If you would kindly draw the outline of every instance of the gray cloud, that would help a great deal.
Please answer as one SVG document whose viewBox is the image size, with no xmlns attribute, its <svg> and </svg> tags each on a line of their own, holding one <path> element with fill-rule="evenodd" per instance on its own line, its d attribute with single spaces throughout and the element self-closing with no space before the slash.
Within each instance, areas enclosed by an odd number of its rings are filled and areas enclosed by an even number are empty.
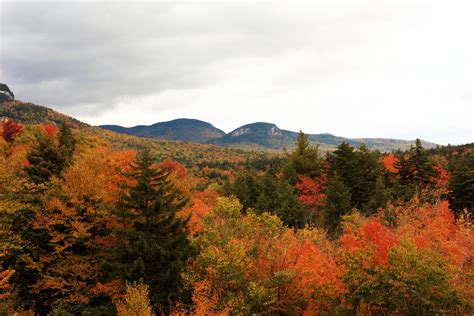
<svg viewBox="0 0 474 316">
<path fill-rule="evenodd" d="M 47 105 L 94 124 L 111 123 L 130 125 L 155 122 L 180 116 L 194 117 L 208 120 L 227 131 L 243 123 L 260 120 L 273 121 L 282 127 L 296 130 L 301 128 L 310 132 L 329 132 L 350 137 L 421 137 L 440 142 L 465 142 L 474 140 L 472 125 L 472 43 L 466 38 L 471 21 L 465 6 L 470 2 L 455 0 L 447 7 L 435 1 L 321 1 L 315 4 L 261 3 L 84 3 L 0 3 L 0 76 L 13 90 L 19 99 Z M 417 115 L 429 120 L 416 120 Z"/>
</svg>

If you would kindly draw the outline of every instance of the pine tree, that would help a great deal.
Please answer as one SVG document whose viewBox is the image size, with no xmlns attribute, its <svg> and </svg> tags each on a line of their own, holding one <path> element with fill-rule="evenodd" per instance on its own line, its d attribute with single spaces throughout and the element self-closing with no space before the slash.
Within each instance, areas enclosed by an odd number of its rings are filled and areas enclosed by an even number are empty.
<svg viewBox="0 0 474 316">
<path fill-rule="evenodd" d="M 67 161 L 68 161 L 72 158 L 76 145 L 77 141 L 74 136 L 70 127 L 68 123 L 63 123 L 59 131 L 58 136 L 59 147 L 61 150 Z"/>
<path fill-rule="evenodd" d="M 297 147 L 294 152 L 289 155 L 289 163 L 297 174 L 307 176 L 314 178 L 320 175 L 322 168 L 322 161 L 319 155 L 319 150 L 318 146 L 311 146 L 307 135 L 300 131 L 297 140 Z"/>
<path fill-rule="evenodd" d="M 29 179 L 36 184 L 48 182 L 52 176 L 59 176 L 66 165 L 67 161 L 66 156 L 61 151 L 55 142 L 55 140 L 49 137 L 42 137 L 27 155 L 27 159 L 29 163 L 24 169 Z"/>
<path fill-rule="evenodd" d="M 141 152 L 127 177 L 136 184 L 126 187 L 119 203 L 118 214 L 130 227 L 120 232 L 126 239 L 127 243 L 118 249 L 118 264 L 115 269 L 119 277 L 130 282 L 137 282 L 141 280 L 150 287 L 150 298 L 156 312 L 168 313 L 170 303 L 182 298 L 182 285 L 181 274 L 192 251 L 187 238 L 185 227 L 188 219 L 177 218 L 177 213 L 188 201 L 178 200 L 178 191 L 165 172 L 154 167 L 154 160 L 148 150 Z"/>
<path fill-rule="evenodd" d="M 341 180 L 335 177 L 329 181 L 328 188 L 326 192 L 326 203 L 325 207 L 326 219 L 326 225 L 329 230 L 333 232 L 337 229 L 341 221 L 341 216 L 348 214 L 351 210 L 351 194 L 349 189 Z"/>
<path fill-rule="evenodd" d="M 474 211 L 474 152 L 472 151 L 458 158 L 453 163 L 451 180 L 449 184 L 450 193 L 449 195 L 450 205 L 452 209 L 456 214 L 460 214 L 465 209 L 472 214 Z"/>
</svg>

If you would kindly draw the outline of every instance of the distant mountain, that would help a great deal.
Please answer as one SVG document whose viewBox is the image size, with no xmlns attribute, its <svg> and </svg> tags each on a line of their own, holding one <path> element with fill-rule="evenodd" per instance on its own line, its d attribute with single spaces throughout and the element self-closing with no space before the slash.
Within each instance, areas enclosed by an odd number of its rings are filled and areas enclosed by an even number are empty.
<svg viewBox="0 0 474 316">
<path fill-rule="evenodd" d="M 15 101 L 0 102 L 0 122 L 4 119 L 11 119 L 23 124 L 32 125 L 48 123 L 59 125 L 67 123 L 73 126 L 76 130 L 75 132 L 80 133 L 84 141 L 83 145 L 90 146 L 94 144 L 100 146 L 111 146 L 116 149 L 120 150 L 139 149 L 146 148 L 150 149 L 155 157 L 160 160 L 170 157 L 186 166 L 191 167 L 199 163 L 206 163 L 210 161 L 244 162 L 261 154 L 227 147 L 207 144 L 202 144 L 195 142 L 186 142 L 170 140 L 145 138 L 119 133 L 94 126 L 89 125 L 69 116 L 59 113 L 52 109 L 42 106 L 30 103 Z"/>
<path fill-rule="evenodd" d="M 172 121 L 157 123 L 149 126 L 142 125 L 128 128 L 115 125 L 103 125 L 99 127 L 117 132 L 141 137 L 186 141 L 202 143 L 207 143 L 214 139 L 224 136 L 225 134 L 222 130 L 218 129 L 211 124 L 206 122 L 194 119 L 177 119 Z"/>
<path fill-rule="evenodd" d="M 167 122 L 159 123 L 148 126 L 137 126 L 129 128 L 113 125 L 106 125 L 99 128 L 90 126 L 77 120 L 46 107 L 14 100 L 0 102 L 0 118 L 5 117 L 27 124 L 51 123 L 60 124 L 67 122 L 78 128 L 91 130 L 95 134 L 99 134 L 114 143 L 120 144 L 121 140 L 113 134 L 104 134 L 107 130 L 123 134 L 145 138 L 152 138 L 158 140 L 186 141 L 186 142 L 217 145 L 243 150 L 270 151 L 281 151 L 285 149 L 291 149 L 295 147 L 298 132 L 279 129 L 275 124 L 262 122 L 244 125 L 227 134 L 209 123 L 192 119 L 179 119 Z M 378 138 L 351 139 L 332 135 L 333 134 L 312 134 L 308 137 L 313 144 L 318 144 L 323 151 L 331 150 L 344 141 L 354 146 L 365 144 L 371 149 L 377 149 L 381 151 L 405 150 L 414 144 L 414 140 L 405 140 Z M 422 141 L 424 148 L 434 148 L 437 144 Z M 131 139 L 130 142 L 139 142 Z"/>
<path fill-rule="evenodd" d="M 100 127 L 121 133 L 143 137 L 196 142 L 220 145 L 247 150 L 280 151 L 284 149 L 291 149 L 295 147 L 298 132 L 283 130 L 271 123 L 259 122 L 245 125 L 238 128 L 227 134 L 208 123 L 202 121 L 186 119 L 179 119 L 174 121 L 159 123 L 149 126 L 139 126 L 128 128 L 112 125 L 105 125 Z M 333 149 L 343 142 L 347 142 L 352 145 L 357 147 L 365 143 L 369 148 L 384 151 L 391 151 L 399 149 L 403 150 L 408 149 L 414 144 L 414 140 L 405 140 L 378 138 L 350 139 L 325 133 L 323 134 L 309 134 L 309 140 L 314 144 L 318 144 L 322 150 L 329 150 Z M 423 145 L 427 148 L 431 148 L 437 146 L 435 144 L 423 141 Z"/>
</svg>

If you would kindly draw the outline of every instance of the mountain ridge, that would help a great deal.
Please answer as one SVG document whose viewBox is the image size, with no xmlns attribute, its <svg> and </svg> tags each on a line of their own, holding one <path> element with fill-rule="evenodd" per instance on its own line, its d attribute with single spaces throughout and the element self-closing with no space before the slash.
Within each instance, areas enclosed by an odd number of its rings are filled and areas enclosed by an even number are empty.
<svg viewBox="0 0 474 316">
<path fill-rule="evenodd" d="M 188 137 L 179 135 L 179 130 L 172 126 L 172 122 L 179 122 L 183 120 L 197 121 L 201 124 L 206 124 L 220 132 L 220 137 L 217 133 L 211 138 L 200 138 L 199 143 L 211 144 L 249 150 L 262 150 L 279 151 L 294 148 L 298 134 L 297 132 L 281 129 L 274 123 L 264 122 L 256 122 L 243 125 L 226 134 L 224 132 L 208 122 L 191 119 L 174 119 L 176 120 L 156 123 L 148 126 L 144 125 L 140 125 L 128 128 L 116 125 L 101 125 L 98 127 L 142 137 L 161 138 L 155 134 L 147 132 L 147 129 L 157 128 L 162 130 L 165 125 L 170 129 L 174 131 L 174 140 L 191 141 L 195 141 Z M 415 140 L 408 140 L 385 138 L 349 138 L 333 135 L 329 133 L 308 134 L 310 142 L 315 145 L 319 145 L 322 150 L 331 150 L 338 146 L 340 143 L 345 142 L 357 147 L 364 144 L 371 149 L 377 149 L 381 151 L 393 151 L 398 149 L 405 150 L 410 148 L 415 142 Z M 436 144 L 422 140 L 423 145 L 427 148 L 434 148 Z M 187 133 L 194 134 L 199 134 L 199 131 L 187 131 Z"/>
</svg>

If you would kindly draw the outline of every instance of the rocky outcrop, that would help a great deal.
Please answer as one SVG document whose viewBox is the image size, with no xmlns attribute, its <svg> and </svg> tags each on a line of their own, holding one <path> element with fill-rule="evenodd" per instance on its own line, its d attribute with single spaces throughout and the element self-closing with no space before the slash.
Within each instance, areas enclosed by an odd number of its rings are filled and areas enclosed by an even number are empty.
<svg viewBox="0 0 474 316">
<path fill-rule="evenodd" d="M 6 84 L 0 83 L 0 102 L 5 101 L 9 101 L 14 100 L 14 95 L 13 93 Z"/>
</svg>

